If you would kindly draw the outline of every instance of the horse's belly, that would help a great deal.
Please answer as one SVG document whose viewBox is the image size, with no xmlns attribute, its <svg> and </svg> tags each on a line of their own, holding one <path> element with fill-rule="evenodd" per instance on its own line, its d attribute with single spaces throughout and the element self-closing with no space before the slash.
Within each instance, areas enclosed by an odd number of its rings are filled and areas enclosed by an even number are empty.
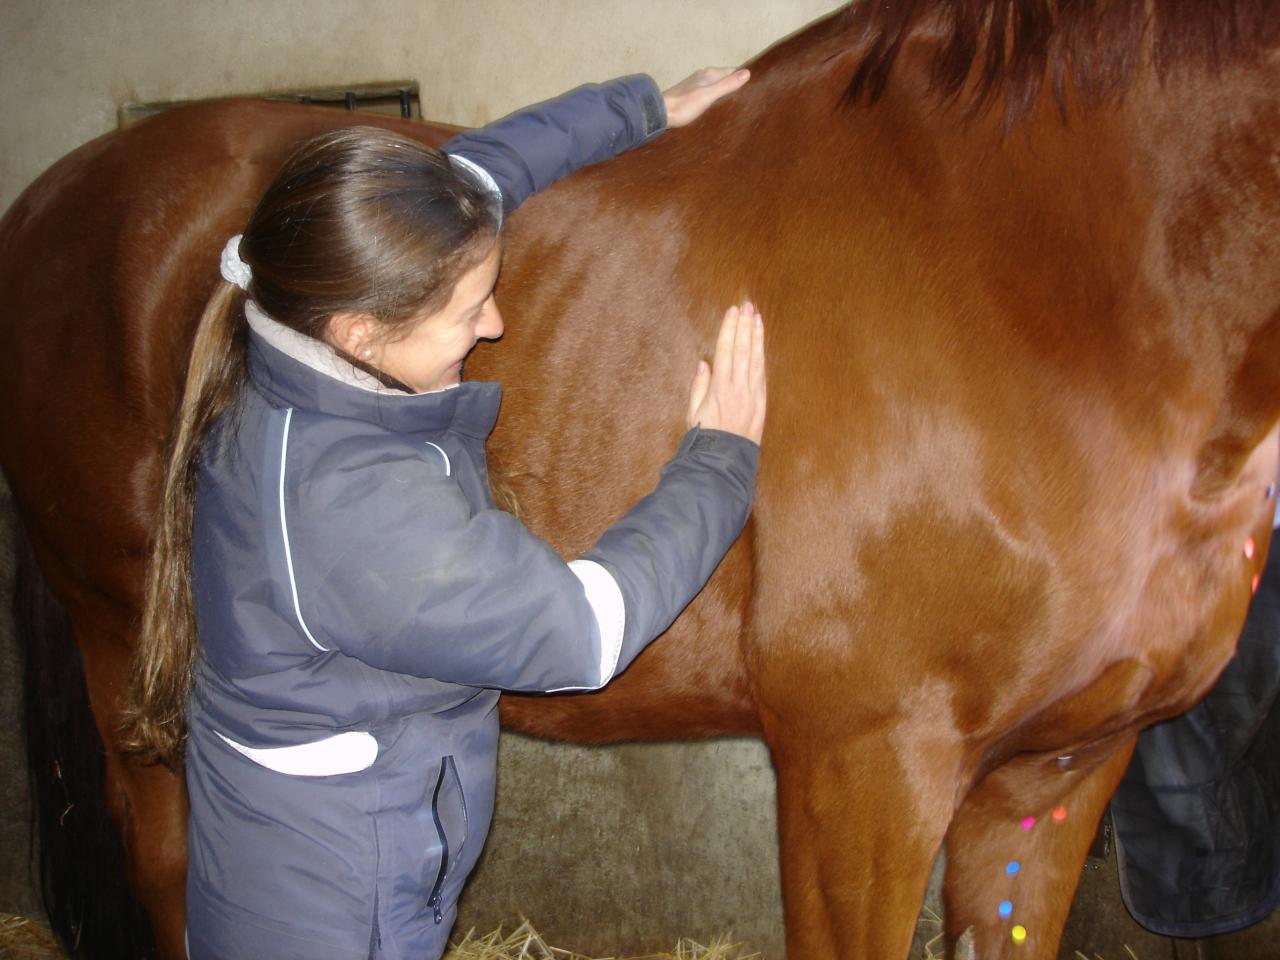
<svg viewBox="0 0 1280 960">
<path fill-rule="evenodd" d="M 1019 749 L 1087 750 L 1090 743 L 1133 733 L 1136 729 L 1190 708 L 1209 690 L 1233 653 L 1270 544 L 1275 503 L 1278 443 L 1273 433 L 1253 454 L 1234 485 L 1210 499 L 1175 498 L 1169 511 L 1148 516 L 1140 503 L 1130 504 L 1134 515 L 1159 528 L 1159 535 L 1145 539 L 1148 549 L 1099 557 L 1103 580 L 1093 579 L 1077 601 L 1082 604 L 1078 637 L 1059 634 L 1053 641 L 1061 646 L 1062 680 L 1057 698 L 1049 700 L 1018 736 Z M 1104 603 L 1097 602 L 1097 584 L 1110 582 Z"/>
</svg>

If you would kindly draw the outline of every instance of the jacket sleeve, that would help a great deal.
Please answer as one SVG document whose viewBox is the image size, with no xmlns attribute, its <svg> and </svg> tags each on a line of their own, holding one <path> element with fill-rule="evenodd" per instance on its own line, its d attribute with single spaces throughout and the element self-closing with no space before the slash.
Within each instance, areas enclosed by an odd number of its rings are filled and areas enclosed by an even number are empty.
<svg viewBox="0 0 1280 960">
<path fill-rule="evenodd" d="M 652 640 L 665 631 L 700 590 L 743 529 L 751 508 L 759 451 L 758 445 L 732 433 L 696 428 L 687 433 L 674 457 L 665 465 L 659 486 L 602 535 L 579 563 L 597 563 L 609 573 L 621 593 L 622 611 L 614 620 L 602 615 L 608 608 L 595 603 L 601 634 L 620 636 L 619 653 L 611 675 L 619 675 Z"/>
<path fill-rule="evenodd" d="M 499 510 L 472 511 L 455 483 L 416 451 L 351 441 L 319 463 L 293 487 L 293 557 L 299 608 L 320 647 L 335 649 L 381 669 L 464 684 L 525 691 L 593 689 L 603 685 L 669 624 L 701 587 L 742 528 L 749 510 L 758 447 L 742 439 L 704 430 L 690 433 L 665 469 L 657 488 L 604 534 L 584 559 L 568 564 L 512 516 Z"/>
<path fill-rule="evenodd" d="M 511 212 L 532 195 L 583 166 L 609 159 L 658 135 L 667 127 L 663 96 L 650 76 L 636 75 L 600 84 L 587 84 L 557 98 L 521 110 L 486 126 L 459 134 L 445 144 L 443 150 L 478 165 L 493 178 L 502 195 L 504 211 Z"/>
</svg>

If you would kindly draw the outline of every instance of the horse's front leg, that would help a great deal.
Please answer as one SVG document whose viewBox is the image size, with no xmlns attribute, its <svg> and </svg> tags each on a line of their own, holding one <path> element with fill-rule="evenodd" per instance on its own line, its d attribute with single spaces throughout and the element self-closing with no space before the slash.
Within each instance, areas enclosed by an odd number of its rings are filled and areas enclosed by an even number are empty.
<svg viewBox="0 0 1280 960">
<path fill-rule="evenodd" d="M 947 864 L 944 892 L 948 938 L 951 942 L 972 926 L 977 956 L 985 960 L 1016 957 L 1020 960 L 1054 960 L 1087 852 L 1102 814 L 1127 765 L 1133 749 L 1132 739 L 1102 755 L 1088 758 L 1044 756 L 1021 757 L 993 771 L 968 794 L 955 817 L 947 837 Z"/>
<path fill-rule="evenodd" d="M 944 739 L 908 721 L 885 728 L 854 730 L 809 722 L 771 740 L 777 773 L 782 880 L 786 921 L 787 956 L 792 960 L 904 960 L 908 955 L 933 860 L 942 841 L 954 804 L 958 752 Z M 833 705 L 809 699 L 803 706 L 814 713 L 808 718 L 831 717 Z"/>
</svg>

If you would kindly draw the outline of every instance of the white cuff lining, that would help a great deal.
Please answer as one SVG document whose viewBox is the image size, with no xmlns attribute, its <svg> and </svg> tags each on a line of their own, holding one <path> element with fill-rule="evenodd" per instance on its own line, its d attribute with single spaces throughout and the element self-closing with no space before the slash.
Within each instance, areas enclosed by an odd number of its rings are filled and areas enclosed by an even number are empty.
<svg viewBox="0 0 1280 960">
<path fill-rule="evenodd" d="M 600 638 L 599 682 L 594 686 L 561 688 L 557 691 L 599 689 L 612 679 L 620 656 L 625 627 L 625 603 L 620 587 L 606 568 L 594 561 L 578 559 L 569 563 L 568 567 L 581 582 L 588 602 L 594 613 Z"/>
</svg>

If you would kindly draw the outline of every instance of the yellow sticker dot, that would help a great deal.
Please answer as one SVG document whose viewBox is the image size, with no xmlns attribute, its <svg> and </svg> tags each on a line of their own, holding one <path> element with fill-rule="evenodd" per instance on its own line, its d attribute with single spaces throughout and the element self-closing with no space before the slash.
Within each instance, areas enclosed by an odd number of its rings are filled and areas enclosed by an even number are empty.
<svg viewBox="0 0 1280 960">
<path fill-rule="evenodd" d="M 1014 926 L 1011 930 L 1011 938 L 1015 944 L 1021 944 L 1027 939 L 1027 931 L 1025 927 L 1019 924 Z"/>
</svg>

